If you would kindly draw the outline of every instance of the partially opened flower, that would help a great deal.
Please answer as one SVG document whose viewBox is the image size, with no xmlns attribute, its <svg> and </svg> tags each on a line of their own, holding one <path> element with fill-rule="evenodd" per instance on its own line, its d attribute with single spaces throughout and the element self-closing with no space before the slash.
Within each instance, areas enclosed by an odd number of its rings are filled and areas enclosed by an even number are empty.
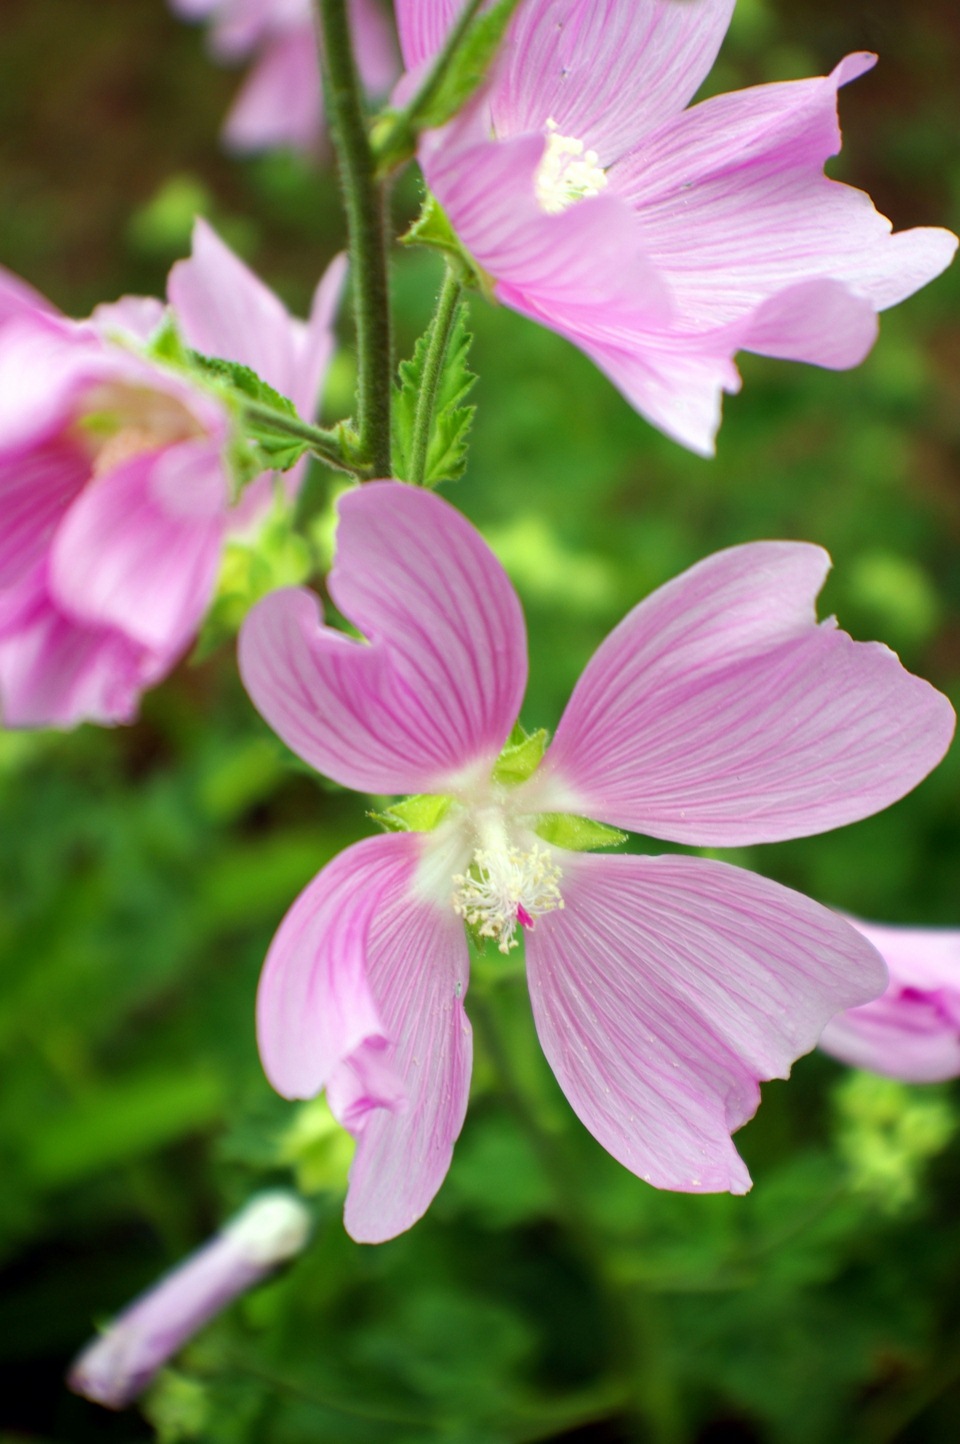
<svg viewBox="0 0 960 1444">
<path fill-rule="evenodd" d="M 690 845 L 731 846 L 807 835 L 864 817 L 909 791 L 944 754 L 955 722 L 949 703 L 880 645 L 855 643 L 831 621 L 817 624 L 813 604 L 830 562 L 819 547 L 762 542 L 717 553 L 654 593 L 631 612 L 589 661 L 542 762 L 542 737 L 510 743 L 527 680 L 526 640 L 520 604 L 504 572 L 472 525 L 434 494 L 384 481 L 363 486 L 343 498 L 330 596 L 364 641 L 322 624 L 316 597 L 299 588 L 275 592 L 253 608 L 240 635 L 240 667 L 247 688 L 265 718 L 300 757 L 341 784 L 364 792 L 421 794 L 392 815 L 409 829 L 361 841 L 335 858 L 304 891 L 280 926 L 265 966 L 257 1007 L 261 1054 L 271 1083 L 287 1097 L 310 1097 L 324 1087 L 335 1115 L 358 1139 L 346 1206 L 346 1228 L 360 1241 L 389 1239 L 421 1216 L 444 1178 L 466 1107 L 471 1061 L 467 930 L 509 952 L 524 932 L 530 992 L 542 1048 L 576 1113 L 614 1157 L 657 1187 L 745 1192 L 750 1178 L 729 1137 L 758 1107 L 758 1080 L 785 1075 L 794 1059 L 815 1045 L 829 1015 L 878 994 L 885 976 L 876 951 L 844 919 L 794 892 L 739 868 L 694 856 L 590 855 L 607 824 Z"/>
<path fill-rule="evenodd" d="M 171 0 L 172 9 L 187 19 L 211 18 L 211 47 L 217 59 L 229 63 L 253 57 L 253 65 L 226 120 L 223 133 L 226 143 L 237 152 L 250 152 L 284 146 L 306 151 L 314 150 L 323 132 L 323 99 L 312 0 Z M 395 77 L 398 69 L 394 34 L 379 0 L 348 0 L 359 73 L 371 95 L 384 96 Z"/>
<path fill-rule="evenodd" d="M 292 1194 L 276 1192 L 258 1195 L 214 1237 L 134 1301 L 85 1348 L 72 1365 L 68 1381 L 74 1391 L 109 1408 L 122 1409 L 146 1388 L 160 1367 L 222 1309 L 303 1249 L 310 1234 L 310 1217 L 304 1205 Z"/>
<path fill-rule="evenodd" d="M 109 724 L 134 718 L 142 691 L 165 675 L 192 642 L 213 596 L 226 535 L 262 517 L 271 491 L 256 481 L 237 507 L 229 461 L 236 421 L 223 396 L 197 378 L 148 355 L 145 342 L 164 317 L 160 301 L 134 297 L 98 309 L 87 323 L 68 320 L 13 279 L 0 279 L 0 715 L 6 727 L 72 726 L 85 719 Z M 194 258 L 175 271 L 171 290 L 190 343 L 256 366 L 279 387 L 289 381 L 309 420 L 331 341 L 330 323 L 342 273 L 340 262 L 319 289 L 310 323 L 297 322 L 208 229 L 200 225 Z"/>
<path fill-rule="evenodd" d="M 840 149 L 836 91 L 875 63 L 869 54 L 848 55 L 828 77 L 764 86 L 719 96 L 685 109 L 714 62 L 736 0 L 527 0 L 517 11 L 489 83 L 480 97 L 443 129 L 422 137 L 419 157 L 428 182 L 467 251 L 489 276 L 497 299 L 576 342 L 651 423 L 696 452 L 712 452 L 723 393 L 740 389 L 733 356 L 739 349 L 841 369 L 860 363 L 876 337 L 876 312 L 904 299 L 948 266 L 957 242 L 948 231 L 924 227 L 895 235 L 864 193 L 824 177 L 822 164 Z M 397 0 L 404 62 L 418 74 L 436 51 L 459 4 L 451 0 Z"/>
<path fill-rule="evenodd" d="M 955 930 L 895 927 L 854 921 L 855 925 L 883 956 L 890 974 L 886 992 L 870 1003 L 843 1012 L 828 1024 L 819 1042 L 822 1049 L 848 1064 L 909 1082 L 934 1082 L 960 1076 L 960 932 Z"/>
</svg>

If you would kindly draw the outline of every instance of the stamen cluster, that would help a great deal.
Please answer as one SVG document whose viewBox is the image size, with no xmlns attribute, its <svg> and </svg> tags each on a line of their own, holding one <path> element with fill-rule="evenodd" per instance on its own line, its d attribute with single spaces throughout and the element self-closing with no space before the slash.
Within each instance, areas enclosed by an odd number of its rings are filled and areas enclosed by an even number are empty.
<svg viewBox="0 0 960 1444">
<path fill-rule="evenodd" d="M 548 850 L 535 845 L 526 853 L 515 847 L 495 851 L 482 849 L 476 850 L 470 871 L 453 876 L 455 887 L 452 902 L 455 913 L 477 932 L 479 937 L 496 939 L 499 952 L 506 954 L 517 946 L 516 925 L 532 929 L 538 917 L 549 911 L 563 909 L 564 903 L 558 886 L 562 873 Z"/>
</svg>

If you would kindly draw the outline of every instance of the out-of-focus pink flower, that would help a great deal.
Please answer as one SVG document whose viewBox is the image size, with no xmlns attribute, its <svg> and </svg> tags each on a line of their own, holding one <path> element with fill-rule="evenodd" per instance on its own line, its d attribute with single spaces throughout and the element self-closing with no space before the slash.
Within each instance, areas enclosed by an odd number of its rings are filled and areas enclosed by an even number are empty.
<svg viewBox="0 0 960 1444">
<path fill-rule="evenodd" d="M 854 924 L 885 959 L 889 973 L 888 987 L 880 997 L 867 1004 L 843 1012 L 828 1024 L 819 1042 L 822 1049 L 848 1064 L 909 1082 L 934 1082 L 960 1076 L 960 935 L 958 931 L 885 926 L 852 919 Z"/>
<path fill-rule="evenodd" d="M 87 323 L 68 320 L 13 278 L 0 275 L 0 714 L 6 727 L 73 726 L 84 720 L 109 723 L 132 721 L 142 692 L 165 675 L 192 642 L 214 593 L 225 536 L 262 516 L 270 495 L 269 482 L 254 481 L 238 507 L 233 506 L 228 459 L 234 421 L 223 399 L 200 382 L 145 355 L 141 345 L 164 316 L 160 301 L 133 297 L 99 308 Z M 187 340 L 197 348 L 252 365 L 279 389 L 291 390 L 309 420 L 331 343 L 330 321 L 343 272 L 339 261 L 321 284 L 309 323 L 294 321 L 275 298 L 201 222 L 192 259 L 175 268 L 170 288 Z"/>
<path fill-rule="evenodd" d="M 508 952 L 524 928 L 531 999 L 543 1048 L 573 1108 L 606 1149 L 652 1185 L 688 1191 L 747 1190 L 749 1176 L 729 1137 L 758 1107 L 760 1080 L 784 1075 L 796 1057 L 814 1047 L 831 1012 L 877 995 L 885 977 L 876 951 L 844 919 L 790 890 L 725 863 L 688 856 L 595 855 L 558 846 L 570 817 L 589 817 L 679 843 L 730 846 L 808 835 L 862 818 L 904 795 L 941 758 L 954 728 L 951 705 L 881 645 L 855 643 L 831 621 L 817 624 L 814 603 L 830 561 L 818 547 L 791 543 L 748 544 L 712 556 L 651 595 L 625 618 L 587 664 L 541 766 L 521 768 L 505 747 L 519 712 L 528 669 L 520 603 L 501 567 L 470 523 L 435 495 L 390 482 L 365 485 L 343 498 L 330 596 L 364 642 L 321 624 L 316 597 L 299 588 L 275 592 L 253 608 L 240 634 L 240 671 L 257 708 L 297 755 L 344 786 L 371 792 L 428 794 L 409 830 L 361 841 L 335 858 L 294 902 L 269 951 L 258 1000 L 259 1042 L 268 1077 L 288 1097 L 310 1097 L 325 1086 L 332 1111 L 358 1139 L 346 1206 L 346 1227 L 359 1241 L 383 1241 L 421 1216 L 443 1180 L 466 1109 L 472 1038 L 464 1007 L 469 958 L 464 923 Z"/>
<path fill-rule="evenodd" d="M 468 252 L 491 278 L 500 301 L 568 337 L 588 355 L 652 424 L 696 452 L 712 453 L 723 394 L 741 386 L 733 356 L 739 349 L 841 369 L 860 363 L 876 338 L 877 312 L 902 300 L 945 269 L 954 253 L 957 239 L 944 229 L 920 228 L 895 235 L 864 193 L 824 177 L 823 163 L 840 149 L 836 91 L 875 63 L 870 54 L 849 55 L 828 77 L 764 86 L 719 96 L 685 109 L 714 62 L 736 0 L 644 0 L 527 0 L 518 10 L 489 83 L 478 99 L 443 129 L 421 137 L 420 158 L 427 180 Z M 418 75 L 436 50 L 459 4 L 451 0 L 396 0 L 405 64 Z"/>
<path fill-rule="evenodd" d="M 284 146 L 307 151 L 315 149 L 323 131 L 323 105 L 317 43 L 310 0 L 170 0 L 173 10 L 186 19 L 212 19 L 211 48 L 217 59 L 230 64 L 253 56 L 253 66 L 229 114 L 223 132 L 226 143 L 237 152 L 250 152 Z M 359 71 L 367 89 L 372 96 L 384 95 L 396 77 L 398 64 L 394 34 L 379 0 L 348 0 Z"/>
<path fill-rule="evenodd" d="M 294 1195 L 278 1192 L 259 1195 L 212 1239 L 139 1297 L 84 1349 L 72 1366 L 67 1380 L 72 1390 L 111 1409 L 122 1409 L 145 1389 L 161 1366 L 216 1314 L 304 1248 L 310 1233 L 310 1217 L 302 1203 Z"/>
</svg>

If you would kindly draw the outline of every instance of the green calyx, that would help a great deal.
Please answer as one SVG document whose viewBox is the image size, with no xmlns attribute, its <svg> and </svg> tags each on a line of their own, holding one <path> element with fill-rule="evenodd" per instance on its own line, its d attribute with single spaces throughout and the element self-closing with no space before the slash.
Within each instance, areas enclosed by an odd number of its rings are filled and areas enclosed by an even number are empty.
<svg viewBox="0 0 960 1444">
<path fill-rule="evenodd" d="M 441 205 L 432 194 L 428 193 L 423 203 L 420 215 L 399 240 L 406 246 L 422 246 L 441 252 L 463 286 L 480 291 L 488 300 L 493 298 L 494 279 L 479 266 L 462 244 Z"/>
<path fill-rule="evenodd" d="M 442 795 L 422 794 L 405 798 L 380 813 L 371 811 L 368 815 L 389 832 L 428 832 L 434 830 L 444 818 L 452 803 L 452 798 Z"/>
</svg>

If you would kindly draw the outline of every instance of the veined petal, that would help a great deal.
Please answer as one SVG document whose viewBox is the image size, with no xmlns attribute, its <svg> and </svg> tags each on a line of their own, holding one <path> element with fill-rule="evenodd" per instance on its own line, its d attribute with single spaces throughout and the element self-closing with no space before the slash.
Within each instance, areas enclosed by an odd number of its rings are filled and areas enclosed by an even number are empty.
<svg viewBox="0 0 960 1444">
<path fill-rule="evenodd" d="M 136 716 L 142 691 L 156 682 L 169 669 L 176 657 L 154 655 L 115 629 L 85 626 L 64 615 L 46 593 L 42 574 L 30 578 L 2 596 L 0 611 L 0 714 L 6 728 L 73 727 L 86 720 L 105 725 L 131 722 Z"/>
<path fill-rule="evenodd" d="M 439 51 L 454 18 L 463 7 L 465 0 L 395 0 L 395 9 L 403 59 L 407 70 L 413 69 L 432 57 Z"/>
<path fill-rule="evenodd" d="M 529 0 L 518 9 L 493 80 L 489 102 L 496 135 L 508 136 L 526 132 L 542 133 L 549 118 L 561 134 L 572 136 L 599 152 L 601 164 L 610 165 L 663 120 L 683 110 L 711 69 L 733 14 L 735 0 L 649 0 L 625 5 L 622 0 Z"/>
<path fill-rule="evenodd" d="M 698 858 L 564 855 L 564 911 L 544 915 L 526 941 L 529 983 L 537 1029 L 546 1056 L 574 1110 L 598 1140 L 618 1160 L 654 1186 L 685 1191 L 747 1191 L 751 1180 L 728 1135 L 752 1116 L 759 1102 L 759 1080 L 788 1075 L 792 1061 L 815 1045 L 824 1021 L 842 998 L 865 1001 L 884 987 L 883 963 L 863 936 L 836 914 L 786 888 L 738 868 Z"/>
<path fill-rule="evenodd" d="M 314 31 L 308 17 L 306 25 L 279 34 L 265 42 L 230 111 L 223 130 L 223 140 L 234 151 L 244 154 L 284 145 L 307 152 L 315 147 L 323 120 L 321 81 Z"/>
<path fill-rule="evenodd" d="M 827 1024 L 820 1041 L 821 1048 L 847 1064 L 910 1082 L 934 1082 L 960 1076 L 960 931 L 882 926 L 851 919 L 852 924 L 870 941 L 888 964 L 890 979 L 885 994 L 870 1003 L 844 1011 Z"/>
<path fill-rule="evenodd" d="M 139 455 L 103 475 L 77 498 L 58 530 L 51 550 L 50 587 L 60 607 L 87 624 L 115 628 L 148 648 L 177 654 L 196 629 L 212 597 L 219 566 L 227 502 L 226 482 L 217 444 L 205 439 L 185 441 Z"/>
<path fill-rule="evenodd" d="M 755 87 L 710 99 L 661 126 L 609 173 L 610 188 L 636 209 L 641 243 L 666 276 L 685 330 L 716 327 L 749 315 L 766 299 L 791 286 L 823 277 L 841 282 L 879 311 L 900 301 L 939 274 L 949 264 L 958 243 L 949 231 L 923 227 L 892 235 L 890 222 L 876 211 L 866 193 L 825 177 L 822 165 L 840 149 L 837 89 L 872 66 L 876 57 L 862 54 L 848 56 L 828 77 Z M 769 354 L 794 356 L 798 353 L 753 343 L 746 336 L 737 344 Z M 815 351 L 798 358 L 822 363 Z"/>
<path fill-rule="evenodd" d="M 948 747 L 955 721 L 950 703 L 930 685 L 906 672 L 886 646 L 853 642 L 831 619 L 817 625 L 814 602 L 830 564 L 825 551 L 803 543 L 766 542 L 734 547 L 708 558 L 659 589 L 633 610 L 598 649 L 582 674 L 543 765 L 544 810 L 567 810 L 650 835 L 696 845 L 732 846 L 809 835 L 868 816 L 904 795 L 936 765 Z"/>
<path fill-rule="evenodd" d="M 472 1057 L 471 1035 L 461 1002 L 467 985 L 468 955 L 462 926 L 452 911 L 418 888 L 418 874 L 425 842 L 421 836 L 395 834 L 362 841 L 335 859 L 293 905 L 271 947 L 257 1002 L 260 1048 L 270 1080 L 286 1095 L 309 1096 L 325 1084 L 333 1111 L 358 1139 L 344 1216 L 349 1233 L 360 1242 L 378 1242 L 404 1231 L 425 1212 L 446 1174 L 465 1113 Z"/>
<path fill-rule="evenodd" d="M 335 606 L 369 639 L 361 643 L 319 622 L 317 599 L 304 589 L 279 590 L 266 598 L 251 611 L 240 634 L 240 672 L 255 704 L 281 738 L 308 763 L 347 787 L 381 793 L 451 791 L 475 765 L 492 766 L 519 712 L 527 671 L 525 629 L 519 602 L 503 569 L 470 523 L 438 496 L 398 483 L 380 482 L 364 485 L 341 499 L 336 562 L 328 582 Z"/>
<path fill-rule="evenodd" d="M 3 516 L 3 527 L 0 533 L 0 588 L 8 587 L 28 573 L 42 557 L 59 522 L 70 504 L 80 492 L 90 475 L 90 462 L 79 446 L 65 438 L 56 438 L 38 446 L 0 454 L 0 506 Z"/>
</svg>

